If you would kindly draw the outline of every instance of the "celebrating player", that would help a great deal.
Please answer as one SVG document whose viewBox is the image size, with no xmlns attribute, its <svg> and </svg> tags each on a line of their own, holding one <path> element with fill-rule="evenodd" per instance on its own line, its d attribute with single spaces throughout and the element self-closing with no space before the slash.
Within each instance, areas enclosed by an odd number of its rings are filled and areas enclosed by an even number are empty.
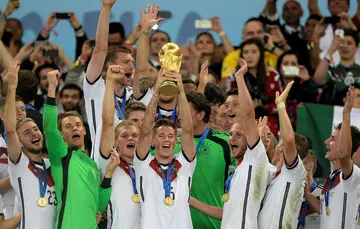
<svg viewBox="0 0 360 229">
<path fill-rule="evenodd" d="M 114 95 L 113 97 L 116 79 L 123 77 L 124 71 L 122 67 L 115 65 L 108 67 L 107 75 L 107 79 L 104 98 L 102 117 L 103 121 L 100 145 L 100 150 L 99 165 L 103 176 L 105 173 L 107 164 L 109 163 L 109 159 L 114 146 L 117 149 L 120 156 L 120 164 L 114 171 L 114 175 L 112 181 L 113 190 L 111 195 L 110 204 L 111 212 L 109 210 L 111 222 L 107 222 L 115 229 L 139 229 L 141 216 L 139 194 L 136 185 L 135 172 L 132 165 L 133 161 L 135 148 L 138 142 L 139 132 L 138 126 L 132 121 L 126 120 L 119 123 L 114 132 Z"/>
<path fill-rule="evenodd" d="M 351 153 L 354 156 L 360 145 L 360 131 L 355 127 L 350 125 L 350 115 L 353 104 L 353 87 L 350 87 L 346 97 L 346 101 L 343 112 L 343 122 L 337 126 L 329 139 L 325 142 L 329 151 L 325 157 L 332 162 L 333 167 L 333 171 L 325 182 L 320 200 L 320 201 L 308 192 L 305 196 L 312 207 L 320 213 L 320 229 L 336 229 L 340 228 L 355 229 L 359 222 L 359 207 L 358 190 L 360 182 L 359 181 L 359 173 L 357 165 L 353 165 L 351 158 Z"/>
<path fill-rule="evenodd" d="M 42 150 L 43 146 L 43 137 L 38 127 L 32 119 L 27 118 L 17 121 L 15 101 L 15 95 L 18 82 L 18 72 L 20 67 L 18 61 L 12 61 L 7 74 L 8 84 L 7 98 L 6 102 L 4 115 L 5 131 L 8 143 L 9 165 L 9 172 L 11 184 L 20 200 L 22 208 L 22 213 L 21 228 L 34 228 L 45 229 L 52 228 L 55 222 L 57 201 L 54 184 L 50 171 L 50 164 L 48 159 L 43 158 Z"/>
<path fill-rule="evenodd" d="M 52 163 L 52 174 L 55 180 L 59 203 L 57 215 L 57 221 L 54 228 L 59 229 L 64 228 L 68 229 L 89 228 L 93 229 L 97 228 L 96 216 L 99 209 L 102 212 L 105 208 L 110 198 L 111 190 L 111 178 L 114 170 L 120 162 L 118 153 L 114 152 L 111 157 L 111 161 L 107 167 L 105 177 L 100 186 L 100 176 L 98 168 L 96 164 L 84 151 L 84 140 L 85 130 L 82 118 L 77 112 L 70 111 L 63 114 L 57 123 L 57 111 L 55 95 L 58 81 L 59 71 L 55 70 L 48 73 L 48 80 L 49 84 L 48 91 L 48 97 L 44 109 L 43 117 L 44 121 L 44 129 L 49 156 L 49 158 Z"/>
<path fill-rule="evenodd" d="M 192 178 L 196 163 L 196 151 L 194 143 L 193 128 L 189 104 L 188 104 L 182 83 L 181 75 L 175 72 L 159 73 L 154 94 L 148 106 L 140 133 L 139 141 L 134 160 L 134 164 L 136 173 L 137 187 L 140 193 L 141 205 L 141 228 L 157 228 L 186 229 L 193 228 L 189 208 L 190 191 Z M 179 96 L 180 115 L 182 123 L 181 141 L 185 143 L 182 146 L 182 151 L 174 156 L 173 153 L 174 149 L 177 144 L 176 131 L 176 126 L 170 119 L 161 119 L 154 124 L 156 109 L 159 97 L 159 91 L 160 85 L 166 80 L 175 81 L 179 88 Z M 150 153 L 150 149 L 153 144 L 156 151 L 155 158 Z"/>
<path fill-rule="evenodd" d="M 252 100 L 244 82 L 244 75 L 247 71 L 247 65 L 245 61 L 240 58 L 239 63 L 241 67 L 235 75 L 236 77 L 239 90 L 239 101 L 241 109 L 237 109 L 237 122 L 231 127 L 230 132 L 229 143 L 231 150 L 231 156 L 236 159 L 237 166 L 234 172 L 230 174 L 225 184 L 225 193 L 221 199 L 225 202 L 223 211 L 221 228 L 227 229 L 244 228 L 258 228 L 257 217 L 253 217 L 259 213 L 262 198 L 264 196 L 267 183 L 267 170 L 266 166 L 268 161 L 265 148 L 260 138 L 255 117 Z M 204 213 L 212 213 L 220 212 L 212 207 L 207 207 L 192 198 L 191 205 L 200 210 L 205 210 Z M 215 214 L 211 216 L 217 217 Z"/>
<path fill-rule="evenodd" d="M 280 165 L 283 164 L 277 176 L 272 180 L 263 200 L 263 206 L 259 214 L 259 229 L 280 228 L 297 228 L 298 219 L 297 221 L 298 215 L 301 205 L 303 196 L 306 177 L 306 172 L 301 160 L 297 153 L 294 132 L 290 120 L 286 111 L 285 104 L 287 98 L 293 82 L 290 82 L 280 96 L 277 91 L 275 103 L 276 101 L 279 116 L 280 126 L 280 134 L 282 138 L 282 142 L 284 149 L 284 157 L 280 157 Z"/>
</svg>

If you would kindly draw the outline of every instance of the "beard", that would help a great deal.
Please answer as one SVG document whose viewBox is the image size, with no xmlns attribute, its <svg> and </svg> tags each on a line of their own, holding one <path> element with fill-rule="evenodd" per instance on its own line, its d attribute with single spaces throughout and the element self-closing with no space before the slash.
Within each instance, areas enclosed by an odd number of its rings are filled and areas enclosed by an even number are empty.
<svg viewBox="0 0 360 229">
<path fill-rule="evenodd" d="M 35 155 L 42 153 L 42 147 L 37 148 L 33 147 L 23 147 L 27 150 L 26 151 L 32 154 L 36 154 Z"/>
<path fill-rule="evenodd" d="M 171 97 L 165 96 L 167 97 L 160 96 L 159 98 L 159 102 L 166 104 L 172 103 L 175 99 L 177 97 Z"/>
</svg>

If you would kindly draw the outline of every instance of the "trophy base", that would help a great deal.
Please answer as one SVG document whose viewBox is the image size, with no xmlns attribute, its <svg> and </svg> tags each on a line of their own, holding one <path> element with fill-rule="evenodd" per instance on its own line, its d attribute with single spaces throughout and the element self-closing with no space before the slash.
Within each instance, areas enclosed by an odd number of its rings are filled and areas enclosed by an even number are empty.
<svg viewBox="0 0 360 229">
<path fill-rule="evenodd" d="M 161 94 L 168 96 L 176 96 L 178 94 L 179 90 L 178 85 L 177 87 L 176 83 L 170 81 L 166 81 L 160 86 L 160 90 L 159 90 Z"/>
</svg>

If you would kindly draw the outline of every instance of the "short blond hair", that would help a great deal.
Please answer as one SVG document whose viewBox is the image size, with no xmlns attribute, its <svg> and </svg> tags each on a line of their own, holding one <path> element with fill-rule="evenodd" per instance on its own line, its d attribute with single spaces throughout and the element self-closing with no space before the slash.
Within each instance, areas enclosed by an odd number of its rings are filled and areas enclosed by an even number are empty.
<svg viewBox="0 0 360 229">
<path fill-rule="evenodd" d="M 23 125 L 28 122 L 32 122 L 36 124 L 34 120 L 30 118 L 23 118 L 25 119 L 18 120 L 16 126 L 16 130 L 20 129 L 22 125 Z"/>
<path fill-rule="evenodd" d="M 120 129 L 123 127 L 131 126 L 135 126 L 138 130 L 139 128 L 138 126 L 134 121 L 130 120 L 121 120 L 118 124 L 115 129 L 115 139 L 117 139 L 117 137 L 118 137 L 120 133 Z"/>
</svg>

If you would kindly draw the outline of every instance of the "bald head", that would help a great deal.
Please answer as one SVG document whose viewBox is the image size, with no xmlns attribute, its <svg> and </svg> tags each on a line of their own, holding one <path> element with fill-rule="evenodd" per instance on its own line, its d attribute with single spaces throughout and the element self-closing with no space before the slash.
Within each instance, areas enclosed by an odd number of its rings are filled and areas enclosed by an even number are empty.
<svg viewBox="0 0 360 229">
<path fill-rule="evenodd" d="M 242 37 L 242 41 L 245 41 L 252 38 L 256 38 L 263 39 L 264 35 L 264 26 L 262 22 L 260 20 L 256 19 L 251 19 L 247 21 L 243 29 Z"/>
</svg>

